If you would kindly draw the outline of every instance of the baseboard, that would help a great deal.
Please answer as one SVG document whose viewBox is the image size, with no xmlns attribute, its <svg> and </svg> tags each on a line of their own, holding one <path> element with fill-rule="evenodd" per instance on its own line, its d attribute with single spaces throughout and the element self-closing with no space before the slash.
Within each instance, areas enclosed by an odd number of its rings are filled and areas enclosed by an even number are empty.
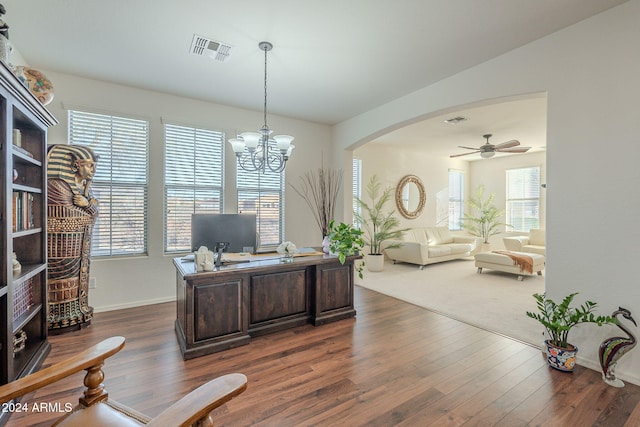
<svg viewBox="0 0 640 427">
<path fill-rule="evenodd" d="M 171 297 L 167 297 L 150 300 L 146 300 L 140 301 L 130 302 L 123 304 L 112 305 L 110 306 L 94 307 L 94 313 L 106 312 L 111 311 L 130 308 L 163 303 L 169 302 L 173 302 L 176 300 L 175 296 Z"/>
<path fill-rule="evenodd" d="M 629 372 L 625 372 L 624 370 L 615 369 L 615 376 L 625 382 L 634 384 L 640 386 L 640 377 Z M 601 368 L 599 363 L 595 363 L 591 361 L 578 356 L 577 359 L 577 364 L 582 366 L 593 370 L 598 372 L 602 372 Z"/>
</svg>

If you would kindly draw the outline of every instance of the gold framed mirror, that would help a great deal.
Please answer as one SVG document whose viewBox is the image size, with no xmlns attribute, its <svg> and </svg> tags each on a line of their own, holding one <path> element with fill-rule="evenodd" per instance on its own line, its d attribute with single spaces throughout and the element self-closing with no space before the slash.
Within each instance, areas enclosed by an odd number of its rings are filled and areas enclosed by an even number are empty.
<svg viewBox="0 0 640 427">
<path fill-rule="evenodd" d="M 426 196 L 423 184 L 419 177 L 412 175 L 406 175 L 399 182 L 396 189 L 396 207 L 403 217 L 410 219 L 414 219 L 421 215 L 426 202 Z"/>
</svg>

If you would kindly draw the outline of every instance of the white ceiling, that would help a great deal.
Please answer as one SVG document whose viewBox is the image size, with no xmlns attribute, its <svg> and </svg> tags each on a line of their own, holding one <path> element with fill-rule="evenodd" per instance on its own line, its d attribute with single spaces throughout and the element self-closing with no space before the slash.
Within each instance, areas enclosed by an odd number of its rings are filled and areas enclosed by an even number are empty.
<svg viewBox="0 0 640 427">
<path fill-rule="evenodd" d="M 3 0 L 7 13 L 3 18 L 10 25 L 10 39 L 31 67 L 88 77 L 233 106 L 261 111 L 263 102 L 263 52 L 258 49 L 258 41 L 267 40 L 275 45 L 268 57 L 268 106 L 271 113 L 327 124 L 335 124 L 620 4 L 627 0 L 482 0 L 330 0 L 320 1 L 286 0 L 180 0 Z M 188 53 L 194 33 L 233 45 L 231 57 L 224 63 Z M 521 133 L 500 135 L 497 123 L 481 123 L 481 114 L 474 113 L 467 125 L 473 124 L 474 142 L 456 140 L 456 145 L 481 145 L 484 132 L 496 135 L 494 142 L 515 138 L 527 145 Z"/>
</svg>

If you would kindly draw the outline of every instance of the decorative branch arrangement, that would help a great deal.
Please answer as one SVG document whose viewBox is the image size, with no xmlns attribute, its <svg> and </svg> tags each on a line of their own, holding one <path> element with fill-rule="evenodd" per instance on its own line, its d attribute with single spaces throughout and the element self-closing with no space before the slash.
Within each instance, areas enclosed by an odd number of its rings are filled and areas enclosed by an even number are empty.
<svg viewBox="0 0 640 427">
<path fill-rule="evenodd" d="M 320 230 L 323 238 L 328 235 L 330 222 L 333 219 L 338 196 L 342 183 L 342 170 L 338 170 L 321 167 L 314 171 L 309 171 L 300 177 L 300 185 L 297 187 L 290 183 L 289 184 L 306 202 L 309 207 Z"/>
</svg>

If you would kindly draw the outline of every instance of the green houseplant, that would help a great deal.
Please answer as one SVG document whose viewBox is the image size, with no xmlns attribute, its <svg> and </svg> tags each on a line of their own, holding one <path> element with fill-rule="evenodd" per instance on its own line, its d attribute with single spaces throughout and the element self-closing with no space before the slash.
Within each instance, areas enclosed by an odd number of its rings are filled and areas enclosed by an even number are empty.
<svg viewBox="0 0 640 427">
<path fill-rule="evenodd" d="M 545 343 L 547 347 L 547 362 L 552 367 L 564 371 L 572 371 L 575 364 L 578 348 L 568 342 L 568 334 L 574 326 L 583 323 L 594 323 L 600 326 L 607 323 L 616 324 L 616 320 L 609 316 L 594 315 L 597 304 L 588 300 L 578 307 L 572 307 L 571 305 L 577 293 L 571 293 L 558 303 L 542 294 L 533 294 L 537 302 L 538 312 L 526 312 L 527 316 L 540 322 L 544 327 L 549 338 Z"/>
<path fill-rule="evenodd" d="M 363 232 L 350 224 L 342 223 L 336 224 L 332 219 L 329 224 L 328 235 L 330 252 L 337 255 L 341 264 L 344 264 L 347 256 L 358 255 L 362 250 L 364 245 L 364 241 L 362 237 Z M 356 263 L 355 267 L 359 277 L 363 279 L 363 269 L 365 262 Z"/>
<path fill-rule="evenodd" d="M 381 183 L 377 175 L 372 175 L 366 187 L 366 193 L 371 202 L 370 204 L 358 197 L 354 197 L 357 208 L 354 212 L 354 218 L 363 227 L 365 244 L 370 248 L 367 262 L 369 270 L 374 271 L 378 271 L 382 270 L 383 263 L 382 244 L 386 239 L 400 239 L 407 229 L 398 229 L 399 223 L 398 218 L 394 216 L 395 209 L 386 207 L 388 203 L 392 198 L 393 188 L 389 186 L 383 188 Z M 392 247 L 398 247 L 398 244 Z"/>
<path fill-rule="evenodd" d="M 464 213 L 462 221 L 461 227 L 474 235 L 482 238 L 485 244 L 489 244 L 489 237 L 500 233 L 499 227 L 506 224 L 500 222 L 500 218 L 505 214 L 505 209 L 499 210 L 493 203 L 495 197 L 495 193 L 491 193 L 485 200 L 485 189 L 484 185 L 479 185 L 466 203 L 472 210 L 471 214 Z"/>
</svg>

